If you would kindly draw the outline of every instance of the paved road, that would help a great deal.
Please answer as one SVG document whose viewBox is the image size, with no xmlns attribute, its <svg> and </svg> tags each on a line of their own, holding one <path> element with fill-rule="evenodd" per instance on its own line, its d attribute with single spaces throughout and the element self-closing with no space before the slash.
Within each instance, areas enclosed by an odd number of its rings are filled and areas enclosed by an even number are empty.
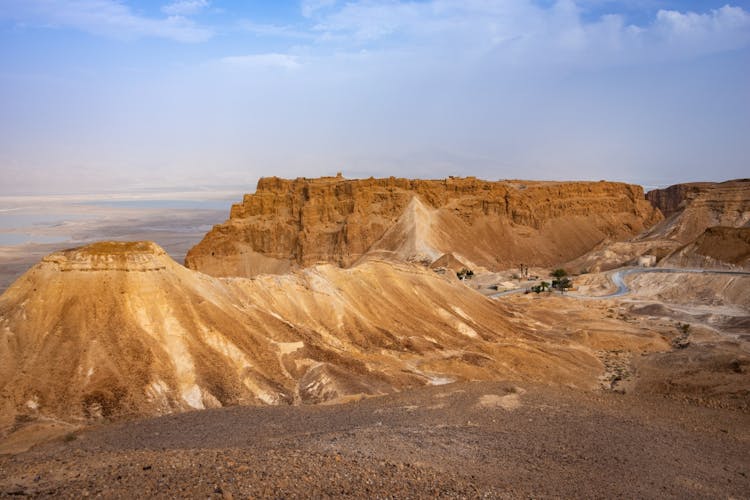
<svg viewBox="0 0 750 500">
<path fill-rule="evenodd" d="M 750 272 L 736 271 L 727 271 L 690 268 L 691 269 L 669 268 L 644 268 L 635 267 L 631 268 L 624 268 L 617 270 L 611 274 L 609 276 L 613 284 L 617 287 L 616 291 L 610 294 L 593 296 L 570 293 L 565 294 L 571 297 L 586 299 L 608 299 L 620 297 L 627 294 L 631 291 L 625 282 L 625 277 L 632 274 L 651 273 L 664 273 L 677 274 L 681 273 L 702 274 L 721 274 L 739 276 L 750 276 Z M 515 289 L 490 295 L 491 298 L 497 298 L 513 294 L 524 293 L 527 289 Z"/>
</svg>

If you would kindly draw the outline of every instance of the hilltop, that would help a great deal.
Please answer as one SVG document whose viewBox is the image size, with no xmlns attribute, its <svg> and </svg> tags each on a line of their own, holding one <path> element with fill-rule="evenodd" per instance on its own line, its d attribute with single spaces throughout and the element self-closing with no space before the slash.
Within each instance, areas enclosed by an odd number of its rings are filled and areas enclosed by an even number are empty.
<svg viewBox="0 0 750 500">
<path fill-rule="evenodd" d="M 260 179 L 255 194 L 246 195 L 241 203 L 232 206 L 229 220 L 213 228 L 186 256 L 186 266 L 214 276 L 252 276 L 265 273 L 281 273 L 319 263 L 330 263 L 345 268 L 372 256 L 389 260 L 418 262 L 428 265 L 449 252 L 469 267 L 493 270 L 514 267 L 521 263 L 537 266 L 548 266 L 568 261 L 589 251 L 602 241 L 630 239 L 661 220 L 661 213 L 646 200 L 641 187 L 621 183 L 593 182 L 486 181 L 473 178 L 450 178 L 441 180 L 379 179 L 347 179 L 340 177 L 289 180 L 273 177 Z"/>
<path fill-rule="evenodd" d="M 388 393 L 412 387 L 463 380 L 491 380 L 499 378 L 563 382 L 582 387 L 594 387 L 601 364 L 592 353 L 540 338 L 513 320 L 508 310 L 450 278 L 417 266 L 368 261 L 348 270 L 325 264 L 284 276 L 263 276 L 256 279 L 218 279 L 181 267 L 153 242 L 104 242 L 51 254 L 21 277 L 0 298 L 0 415 L 5 423 L 18 415 L 55 417 L 70 421 L 154 414 L 231 405 L 306 404 Z"/>
</svg>

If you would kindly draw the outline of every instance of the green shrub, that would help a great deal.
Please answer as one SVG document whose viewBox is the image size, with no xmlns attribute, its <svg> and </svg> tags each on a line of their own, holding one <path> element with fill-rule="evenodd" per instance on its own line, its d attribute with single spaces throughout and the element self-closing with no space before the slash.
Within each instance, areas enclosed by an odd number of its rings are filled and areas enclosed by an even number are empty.
<svg viewBox="0 0 750 500">
<path fill-rule="evenodd" d="M 474 274 L 472 270 L 466 268 L 462 268 L 461 270 L 457 272 L 457 275 L 459 279 L 470 279 L 472 278 Z"/>
</svg>

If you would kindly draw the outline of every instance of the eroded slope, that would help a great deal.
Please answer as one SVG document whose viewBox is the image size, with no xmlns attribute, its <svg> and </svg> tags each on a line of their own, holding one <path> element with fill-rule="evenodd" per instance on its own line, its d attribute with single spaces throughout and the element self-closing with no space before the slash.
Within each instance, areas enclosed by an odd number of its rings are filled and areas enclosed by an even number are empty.
<svg viewBox="0 0 750 500">
<path fill-rule="evenodd" d="M 645 200 L 640 186 L 606 182 L 492 182 L 469 178 L 451 178 L 443 180 L 412 180 L 395 178 L 350 180 L 339 177 L 287 180 L 272 177 L 260 180 L 255 194 L 246 195 L 242 203 L 233 206 L 229 220 L 215 227 L 186 257 L 186 266 L 216 276 L 252 276 L 263 273 L 280 273 L 321 262 L 349 267 L 368 254 L 399 260 L 430 262 L 448 252 L 467 264 L 492 269 L 514 266 L 521 262 L 533 265 L 549 265 L 569 260 L 583 254 L 605 239 L 618 240 L 632 237 L 661 220 L 661 214 Z"/>
<path fill-rule="evenodd" d="M 748 269 L 748 231 L 750 227 L 750 179 L 742 179 L 718 183 L 696 183 L 680 184 L 648 192 L 645 196 L 665 214 L 665 219 L 634 239 L 620 242 L 604 241 L 587 254 L 568 263 L 567 267 L 575 272 L 582 270 L 594 271 L 611 269 L 622 266 L 646 263 L 650 265 L 657 263 L 665 267 L 699 267 L 723 269 Z"/>
<path fill-rule="evenodd" d="M 102 243 L 53 254 L 36 265 L 0 297 L 0 413 L 6 420 L 17 414 L 46 415 L 69 419 L 143 415 L 226 405 L 315 403 L 359 395 L 382 394 L 416 386 L 460 380 L 483 380 L 505 378 L 551 381 L 590 388 L 602 366 L 591 353 L 534 336 L 521 324 L 509 321 L 507 310 L 458 283 L 417 266 L 389 264 L 372 259 L 348 270 L 329 265 L 316 266 L 288 276 L 265 276 L 254 279 L 218 279 L 180 267 L 152 242 Z"/>
</svg>

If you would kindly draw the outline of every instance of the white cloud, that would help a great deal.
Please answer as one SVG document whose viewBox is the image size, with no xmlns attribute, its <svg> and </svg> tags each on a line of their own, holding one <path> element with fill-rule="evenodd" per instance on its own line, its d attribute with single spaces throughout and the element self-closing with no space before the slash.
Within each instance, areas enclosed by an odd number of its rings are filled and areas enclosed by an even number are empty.
<svg viewBox="0 0 750 500">
<path fill-rule="evenodd" d="M 301 67 L 301 64 L 296 56 L 279 53 L 266 53 L 264 54 L 255 54 L 239 56 L 230 56 L 219 59 L 221 63 L 232 66 L 246 68 L 282 68 L 286 70 L 293 70 Z"/>
<path fill-rule="evenodd" d="M 153 55 L 165 62 L 160 67 L 126 75 L 113 70 L 80 77 L 72 64 L 37 68 L 58 79 L 46 81 L 31 75 L 1 75 L 4 115 L 0 122 L 0 166 L 7 160 L 44 169 L 63 162 L 100 165 L 142 180 L 169 171 L 215 182 L 215 176 L 231 171 L 252 175 L 313 176 L 336 170 L 374 175 L 435 176 L 464 174 L 487 177 L 612 178 L 687 180 L 710 176 L 716 180 L 744 175 L 750 153 L 750 97 L 746 89 L 748 48 L 714 57 L 710 54 L 748 46 L 748 11 L 734 6 L 696 12 L 664 10 L 633 27 L 624 15 L 610 14 L 594 20 L 583 2 L 523 0 L 423 0 L 407 2 L 347 0 L 316 9 L 309 3 L 308 19 L 278 20 L 279 25 L 229 21 L 220 41 L 199 52 L 211 60 L 202 64 L 169 64 L 174 52 Z M 118 37 L 160 36 L 183 40 L 201 39 L 190 30 L 207 30 L 183 17 L 143 13 L 132 0 L 0 0 L 0 17 L 36 25 L 58 25 Z M 20 73 L 33 59 L 16 68 L 9 59 L 5 73 Z M 584 0 L 606 13 L 609 0 Z"/>
<path fill-rule="evenodd" d="M 202 42 L 212 37 L 212 31 L 182 16 L 174 15 L 163 18 L 155 18 L 142 16 L 135 13 L 126 5 L 116 0 L 3 0 L 0 10 L 0 18 L 9 18 L 30 25 L 71 28 L 94 34 L 115 38 L 130 39 L 144 37 L 164 38 L 182 42 Z"/>
<path fill-rule="evenodd" d="M 472 54 L 490 54 L 495 61 L 533 65 L 542 64 L 613 64 L 681 58 L 739 48 L 750 44 L 750 13 L 739 7 L 727 6 L 704 13 L 660 10 L 653 22 L 641 26 L 627 25 L 621 15 L 609 14 L 595 20 L 585 20 L 578 1 L 559 0 L 546 9 L 533 0 L 442 0 L 399 2 L 371 0 L 350 1 L 318 18 L 314 31 L 319 34 L 319 41 L 344 47 L 353 44 L 363 47 L 402 46 L 414 50 L 461 52 Z"/>
<path fill-rule="evenodd" d="M 261 37 L 271 37 L 305 39 L 312 40 L 316 38 L 316 34 L 287 25 L 263 24 L 255 23 L 249 20 L 240 20 L 237 25 L 243 30 Z"/>
<path fill-rule="evenodd" d="M 336 4 L 336 0 L 302 0 L 301 5 L 301 11 L 304 17 L 310 17 L 322 10 L 333 6 Z"/>
<path fill-rule="evenodd" d="M 207 0 L 177 0 L 163 6 L 161 10 L 165 13 L 171 16 L 187 16 L 195 14 L 199 12 L 203 9 L 209 6 L 210 2 Z"/>
<path fill-rule="evenodd" d="M 663 44 L 700 52 L 711 52 L 736 49 L 750 44 L 750 14 L 741 8 L 727 5 L 718 9 L 702 14 L 691 12 L 683 13 L 671 10 L 660 10 L 657 14 L 656 20 L 651 29 L 653 35 L 661 40 Z"/>
</svg>

